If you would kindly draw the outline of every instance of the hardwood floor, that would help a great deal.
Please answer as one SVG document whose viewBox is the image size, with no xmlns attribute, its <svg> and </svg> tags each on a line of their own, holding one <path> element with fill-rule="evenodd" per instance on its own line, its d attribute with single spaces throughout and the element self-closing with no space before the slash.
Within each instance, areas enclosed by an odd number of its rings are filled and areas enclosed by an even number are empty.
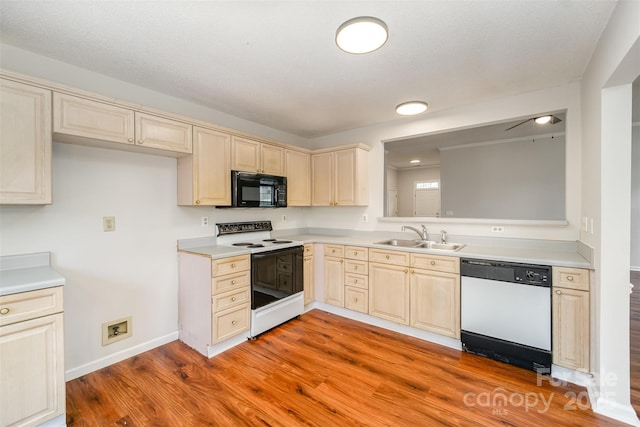
<svg viewBox="0 0 640 427">
<path fill-rule="evenodd" d="M 316 310 L 262 335 L 257 341 L 249 341 L 211 359 L 207 359 L 180 342 L 176 341 L 67 383 L 67 422 L 68 426 L 322 426 L 530 426 L 534 425 L 575 426 L 619 426 L 624 425 L 590 411 L 586 390 L 578 386 L 551 383 L 547 377 L 539 382 L 535 373 Z"/>
<path fill-rule="evenodd" d="M 630 297 L 630 345 L 631 397 L 631 402 L 637 414 L 640 416 L 640 272 L 636 271 L 631 271 L 631 282 L 634 286 L 634 291 Z"/>
</svg>

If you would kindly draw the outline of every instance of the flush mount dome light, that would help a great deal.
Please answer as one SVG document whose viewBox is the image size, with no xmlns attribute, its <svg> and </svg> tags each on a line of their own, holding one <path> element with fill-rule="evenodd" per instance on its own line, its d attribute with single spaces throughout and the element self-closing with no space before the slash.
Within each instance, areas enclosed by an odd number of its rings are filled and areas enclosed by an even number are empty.
<svg viewBox="0 0 640 427">
<path fill-rule="evenodd" d="M 396 107 L 396 112 L 401 115 L 414 115 L 419 114 L 427 110 L 428 104 L 422 101 L 410 101 L 401 104 Z"/>
<path fill-rule="evenodd" d="M 548 115 L 546 116 L 544 116 L 538 117 L 534 119 L 536 123 L 542 125 L 542 124 L 546 124 L 550 122 L 552 118 L 552 116 Z"/>
<path fill-rule="evenodd" d="M 357 17 L 343 23 L 338 29 L 336 33 L 336 43 L 339 48 L 347 53 L 358 54 L 368 53 L 377 50 L 385 44 L 388 38 L 388 29 L 385 23 L 379 19 L 372 17 Z"/>
<path fill-rule="evenodd" d="M 413 159 L 409 161 L 411 162 L 409 163 L 415 164 L 420 163 L 420 160 L 418 159 Z"/>
</svg>

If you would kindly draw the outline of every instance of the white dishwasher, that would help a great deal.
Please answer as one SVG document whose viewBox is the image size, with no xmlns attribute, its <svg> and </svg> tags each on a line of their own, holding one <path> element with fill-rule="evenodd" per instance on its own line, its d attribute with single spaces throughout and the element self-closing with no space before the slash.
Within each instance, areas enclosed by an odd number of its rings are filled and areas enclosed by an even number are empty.
<svg viewBox="0 0 640 427">
<path fill-rule="evenodd" d="M 498 360 L 542 373 L 551 373 L 551 267 L 547 266 L 471 259 L 461 259 L 461 341 L 465 351 Z"/>
</svg>

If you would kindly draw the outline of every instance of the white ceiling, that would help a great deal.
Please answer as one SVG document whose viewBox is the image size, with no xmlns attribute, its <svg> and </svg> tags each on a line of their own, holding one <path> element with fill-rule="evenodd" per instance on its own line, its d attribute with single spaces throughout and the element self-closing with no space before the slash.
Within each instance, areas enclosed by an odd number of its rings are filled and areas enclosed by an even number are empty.
<svg viewBox="0 0 640 427">
<path fill-rule="evenodd" d="M 566 84 L 580 79 L 616 2 L 600 0 L 335 1 L 0 1 L 0 38 L 2 42 L 147 88 L 192 101 L 229 114 L 308 138 L 395 120 L 408 120 L 397 116 L 393 107 L 402 102 L 415 99 L 427 100 L 433 112 L 486 99 Z M 365 14 L 383 19 L 390 29 L 389 42 L 381 49 L 368 55 L 348 55 L 334 45 L 335 30 L 343 21 Z"/>
</svg>

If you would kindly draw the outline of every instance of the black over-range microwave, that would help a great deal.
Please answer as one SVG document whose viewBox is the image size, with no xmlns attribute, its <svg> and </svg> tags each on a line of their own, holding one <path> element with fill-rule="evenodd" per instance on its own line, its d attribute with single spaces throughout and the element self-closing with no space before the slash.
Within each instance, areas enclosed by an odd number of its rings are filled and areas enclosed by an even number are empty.
<svg viewBox="0 0 640 427">
<path fill-rule="evenodd" d="M 231 171 L 232 198 L 231 207 L 260 207 L 264 208 L 273 207 L 287 207 L 287 181 L 286 177 L 277 176 L 237 171 Z"/>
</svg>

